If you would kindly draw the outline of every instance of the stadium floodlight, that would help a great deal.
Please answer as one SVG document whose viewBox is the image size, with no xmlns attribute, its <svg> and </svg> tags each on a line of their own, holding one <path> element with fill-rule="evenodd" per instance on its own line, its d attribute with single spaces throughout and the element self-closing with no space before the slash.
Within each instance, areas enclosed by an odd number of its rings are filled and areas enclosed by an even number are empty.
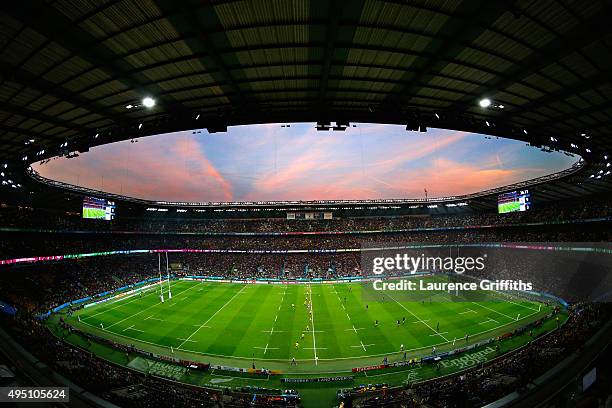
<svg viewBox="0 0 612 408">
<path fill-rule="evenodd" d="M 156 103 L 155 99 L 151 98 L 153 97 L 148 97 L 143 98 L 142 102 L 143 104 L 146 108 L 150 108 L 154 107 Z"/>
<path fill-rule="evenodd" d="M 142 127 L 143 125 L 141 122 L 138 127 L 139 131 Z"/>
<path fill-rule="evenodd" d="M 130 109 L 134 107 L 132 104 L 129 104 L 124 107 L 129 110 Z"/>
<path fill-rule="evenodd" d="M 440 120 L 440 117 L 438 113 L 434 113 L 434 114 L 438 120 L 439 118 Z"/>
<path fill-rule="evenodd" d="M 492 103 L 490 99 L 488 98 L 484 98 L 479 101 L 479 103 L 480 107 L 485 108 L 489 107 L 491 104 Z"/>
<path fill-rule="evenodd" d="M 500 109 L 504 109 L 506 107 L 503 105 L 498 105 L 499 110 Z"/>
<path fill-rule="evenodd" d="M 97 139 L 99 137 L 99 133 L 96 133 L 96 136 L 95 134 L 94 139 Z"/>
<path fill-rule="evenodd" d="M 198 120 L 200 118 L 200 114 L 198 114 L 195 119 Z"/>
</svg>

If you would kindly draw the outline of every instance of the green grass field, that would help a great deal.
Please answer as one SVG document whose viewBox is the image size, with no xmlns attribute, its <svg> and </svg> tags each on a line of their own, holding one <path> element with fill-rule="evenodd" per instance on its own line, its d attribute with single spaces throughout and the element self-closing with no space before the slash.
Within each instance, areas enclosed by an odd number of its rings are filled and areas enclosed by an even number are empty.
<svg viewBox="0 0 612 408">
<path fill-rule="evenodd" d="M 105 209 L 95 208 L 87 208 L 83 207 L 83 218 L 104 219 L 106 215 Z"/>
<path fill-rule="evenodd" d="M 498 212 L 501 213 L 505 213 L 519 211 L 520 209 L 520 203 L 518 202 L 508 202 L 504 203 L 498 204 Z"/>
<path fill-rule="evenodd" d="M 218 283 L 182 280 L 171 282 L 172 298 L 160 303 L 158 286 L 142 293 L 79 310 L 67 321 L 80 329 L 120 342 L 158 353 L 194 360 L 241 367 L 250 367 L 253 360 L 258 368 L 278 369 L 287 372 L 301 373 L 350 371 L 352 367 L 379 364 L 385 356 L 391 362 L 404 358 L 399 348 L 403 343 L 409 358 L 431 353 L 431 346 L 444 350 L 465 345 L 464 334 L 470 334 L 470 343 L 480 339 L 494 337 L 538 318 L 551 309 L 537 303 L 514 299 L 480 302 L 439 301 L 428 303 L 402 302 L 390 297 L 381 301 L 364 303 L 361 284 L 297 284 L 291 285 Z M 312 299 L 312 315 L 306 304 Z M 298 365 L 290 365 L 291 358 L 297 359 Z M 405 322 L 398 326 L 396 321 L 405 317 Z M 167 299 L 167 284 L 163 294 Z"/>
</svg>

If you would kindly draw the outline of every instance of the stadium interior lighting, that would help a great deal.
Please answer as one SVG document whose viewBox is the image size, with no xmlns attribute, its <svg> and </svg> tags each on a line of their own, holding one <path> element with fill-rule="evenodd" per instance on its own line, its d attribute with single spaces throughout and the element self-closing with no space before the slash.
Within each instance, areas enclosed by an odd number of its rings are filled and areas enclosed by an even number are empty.
<svg viewBox="0 0 612 408">
<path fill-rule="evenodd" d="M 126 110 L 127 108 L 128 110 L 133 108 L 134 106 L 130 104 L 129 104 L 125 106 Z"/>
<path fill-rule="evenodd" d="M 95 134 L 94 139 L 97 139 L 99 137 L 99 133 L 96 133 L 96 136 Z"/>
<path fill-rule="evenodd" d="M 144 99 L 143 97 L 142 104 L 147 108 L 151 108 L 155 106 L 156 102 L 152 97 L 145 97 Z"/>
<path fill-rule="evenodd" d="M 486 108 L 490 106 L 492 102 L 491 101 L 489 98 L 484 98 L 479 101 L 479 106 L 483 108 Z"/>
<path fill-rule="evenodd" d="M 200 114 L 198 114 L 195 119 L 198 120 L 200 118 Z"/>
<path fill-rule="evenodd" d="M 434 114 L 438 120 L 439 118 L 440 120 L 440 117 L 438 113 L 434 113 Z"/>
</svg>

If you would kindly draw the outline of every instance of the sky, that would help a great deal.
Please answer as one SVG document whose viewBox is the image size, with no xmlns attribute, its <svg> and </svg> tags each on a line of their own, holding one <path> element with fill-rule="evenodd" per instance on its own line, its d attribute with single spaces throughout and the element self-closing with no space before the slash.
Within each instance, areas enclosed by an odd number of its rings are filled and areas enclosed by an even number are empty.
<svg viewBox="0 0 612 408">
<path fill-rule="evenodd" d="M 553 173 L 570 167 L 577 159 L 558 153 L 545 153 L 522 142 L 457 131 L 430 128 L 427 133 L 407 132 L 402 125 L 359 124 L 342 132 L 318 132 L 313 124 L 303 123 L 284 127 L 279 124 L 254 125 L 229 127 L 227 133 L 208 134 L 204 129 L 199 134 L 188 131 L 140 138 L 136 144 L 126 141 L 96 147 L 76 158 L 58 158 L 42 165 L 36 164 L 32 166 L 44 177 L 94 189 L 149 200 L 202 202 L 237 201 L 364 199 L 397 198 L 424 198 L 426 188 L 430 198 L 473 193 Z"/>
</svg>

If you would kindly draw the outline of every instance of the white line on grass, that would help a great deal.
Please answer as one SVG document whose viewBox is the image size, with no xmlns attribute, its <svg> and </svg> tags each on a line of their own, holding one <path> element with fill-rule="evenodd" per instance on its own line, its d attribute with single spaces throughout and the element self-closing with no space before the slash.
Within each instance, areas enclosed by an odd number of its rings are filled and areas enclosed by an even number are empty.
<svg viewBox="0 0 612 408">
<path fill-rule="evenodd" d="M 240 360 L 251 360 L 253 357 L 241 356 L 231 356 L 219 354 L 201 352 L 196 350 L 182 349 L 182 351 L 209 357 L 217 357 L 232 358 Z M 166 345 L 148 341 L 129 336 L 124 335 L 118 332 L 111 331 L 112 335 L 124 338 L 128 340 L 160 347 L 170 350 L 170 347 Z M 359 358 L 370 358 L 390 355 L 389 352 L 375 354 L 357 357 L 342 357 L 322 359 L 324 361 L 336 361 L 349 360 Z M 492 328 L 476 333 L 469 335 L 473 337 L 496 330 L 509 325 L 513 322 L 509 322 L 496 327 Z M 429 349 L 433 346 L 441 346 L 450 342 L 442 342 L 436 344 L 405 350 L 408 353 L 421 350 Z M 101 330 L 100 327 L 84 322 L 81 323 L 97 331 L 107 332 L 105 330 Z M 522 317 L 518 320 L 524 320 L 536 314 L 535 312 L 531 314 Z M 286 360 L 270 359 L 265 361 L 279 361 L 286 362 Z M 337 372 L 322 372 L 319 374 L 332 374 Z M 308 361 L 311 359 L 298 359 L 295 361 Z M 327 348 L 317 347 L 319 350 Z M 262 380 L 254 378 L 250 380 Z M 304 348 L 308 350 L 313 348 Z"/>
<path fill-rule="evenodd" d="M 223 309 L 237 296 L 248 286 L 246 284 L 241 290 L 236 293 L 218 310 L 205 322 L 201 325 L 184 341 L 177 348 L 177 350 L 181 349 L 181 347 L 195 335 L 200 329 L 204 327 Z"/>
<path fill-rule="evenodd" d="M 458 313 L 459 314 L 473 313 L 477 313 L 477 312 L 471 309 L 466 309 L 466 311 Z"/>
<path fill-rule="evenodd" d="M 497 320 L 490 318 L 484 321 L 479 323 L 480 325 L 492 322 L 499 323 Z"/>
<path fill-rule="evenodd" d="M 177 338 L 177 340 L 179 340 L 187 342 L 191 342 L 196 343 L 197 341 L 185 339 L 183 338 Z"/>
<path fill-rule="evenodd" d="M 158 292 L 154 290 L 150 291 L 148 290 L 152 288 L 149 288 L 145 290 L 142 290 L 138 293 L 146 293 L 143 297 L 139 297 L 128 302 L 119 303 L 119 301 L 127 298 L 123 297 L 113 301 L 111 304 L 120 303 L 110 308 L 102 310 L 94 314 L 87 316 L 83 317 L 82 320 L 84 320 L 92 318 L 99 315 L 110 311 L 123 306 L 142 299 L 152 294 L 157 294 Z"/>
<path fill-rule="evenodd" d="M 408 309 L 402 304 L 398 301 L 386 293 L 384 294 L 393 300 L 405 310 L 418 320 L 425 325 L 430 329 L 437 335 L 441 337 L 447 342 L 449 342 L 449 340 L 444 336 L 436 330 L 432 328 L 429 324 L 422 320 L 416 315 Z"/>
<path fill-rule="evenodd" d="M 350 347 L 357 348 L 362 348 L 367 352 L 366 346 L 367 347 L 376 345 L 374 344 L 365 344 L 361 341 L 360 340 L 360 345 L 354 345 Z"/>
<path fill-rule="evenodd" d="M 430 337 L 439 335 L 441 336 L 442 334 L 446 334 L 449 332 L 440 332 L 433 334 L 429 335 Z"/>
<path fill-rule="evenodd" d="M 108 329 L 122 322 L 138 315 L 154 307 L 158 306 L 163 303 L 156 303 L 142 310 L 116 322 L 106 327 L 106 329 Z M 188 291 L 194 288 L 199 285 L 194 285 L 185 290 L 181 291 L 178 295 L 175 295 L 175 297 Z"/>
<path fill-rule="evenodd" d="M 350 329 L 346 329 L 343 331 L 355 331 L 355 334 L 358 330 L 362 330 L 365 328 L 355 328 L 354 324 L 353 327 Z"/>
<path fill-rule="evenodd" d="M 145 332 L 142 330 L 136 329 L 135 330 L 134 325 L 133 325 L 121 331 L 125 332 L 126 330 L 130 330 L 138 332 Z"/>
<path fill-rule="evenodd" d="M 517 303 L 513 301 L 506 299 L 503 300 L 505 301 L 514 304 L 520 307 L 526 308 L 536 312 L 540 311 L 538 310 L 530 307 L 526 305 Z"/>
<path fill-rule="evenodd" d="M 360 342 L 361 345 L 357 346 L 350 346 L 352 347 L 359 348 L 361 347 L 367 352 L 366 346 L 367 347 L 375 344 L 372 344 L 364 345 L 361 339 L 358 334 L 357 330 L 361 330 L 364 328 L 358 328 L 360 329 L 355 328 L 354 324 L 351 324 L 353 328 L 349 329 L 345 329 L 345 331 L 354 331 L 355 335 L 359 338 Z M 342 302 L 342 300 L 339 295 L 334 286 L 334 291 L 337 295 L 337 296 L 344 310 L 344 305 Z M 347 310 L 346 314 L 349 321 L 351 321 L 350 315 L 349 314 Z"/>
<path fill-rule="evenodd" d="M 311 285 L 309 283 L 308 286 L 310 297 L 310 312 L 312 328 L 313 346 L 314 353 L 315 365 L 318 365 L 318 360 L 316 342 L 315 328 L 314 321 L 314 312 L 313 301 Z"/>
<path fill-rule="evenodd" d="M 279 348 L 272 347 L 268 347 L 268 344 L 266 344 L 265 348 L 263 347 L 252 347 L 256 349 L 260 349 L 264 350 L 264 355 L 266 354 L 267 350 L 278 350 Z"/>
<path fill-rule="evenodd" d="M 274 330 L 274 327 L 272 327 L 271 330 L 262 330 L 261 332 L 265 333 L 269 333 L 270 335 L 274 333 L 282 333 L 285 331 L 279 330 Z"/>
<path fill-rule="evenodd" d="M 486 309 L 503 316 L 512 320 L 518 320 L 514 317 L 510 316 L 506 314 L 490 308 L 481 304 L 474 302 L 471 303 L 477 304 L 476 305 Z"/>
</svg>

